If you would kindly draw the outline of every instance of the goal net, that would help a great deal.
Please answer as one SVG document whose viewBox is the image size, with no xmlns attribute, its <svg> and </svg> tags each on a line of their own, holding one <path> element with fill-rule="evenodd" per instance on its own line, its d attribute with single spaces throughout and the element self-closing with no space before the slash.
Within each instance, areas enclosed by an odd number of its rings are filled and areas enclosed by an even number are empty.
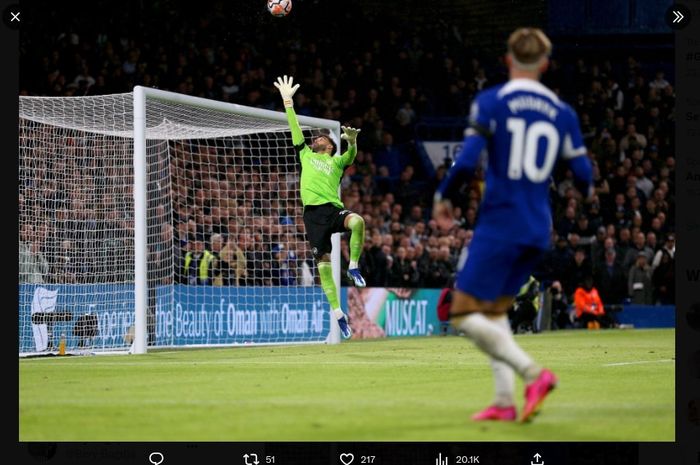
<svg viewBox="0 0 700 465">
<path fill-rule="evenodd" d="M 145 352 L 147 347 L 165 347 L 338 342 L 338 337 L 305 240 L 299 191 L 299 166 L 284 113 L 248 107 L 138 87 L 131 93 L 89 97 L 19 97 L 19 355 L 65 352 Z M 339 142 L 338 122 L 299 117 L 306 138 L 325 131 Z M 335 275 L 339 279 L 338 248 L 334 246 Z"/>
</svg>

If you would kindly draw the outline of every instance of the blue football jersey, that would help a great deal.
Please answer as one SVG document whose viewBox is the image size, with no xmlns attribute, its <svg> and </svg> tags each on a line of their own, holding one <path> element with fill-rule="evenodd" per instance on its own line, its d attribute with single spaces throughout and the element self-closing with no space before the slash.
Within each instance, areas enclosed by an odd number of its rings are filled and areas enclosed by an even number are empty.
<svg viewBox="0 0 700 465">
<path fill-rule="evenodd" d="M 576 178 L 587 186 L 591 185 L 591 169 L 575 112 L 544 85 L 531 79 L 513 79 L 504 84 L 492 87 L 479 93 L 474 100 L 470 109 L 469 124 L 464 137 L 480 136 L 486 139 L 487 164 L 486 169 L 485 190 L 475 233 L 503 241 L 546 248 L 549 244 L 552 225 L 551 210 L 548 193 L 552 172 L 559 157 L 567 160 Z M 464 157 L 475 155 L 463 153 Z"/>
</svg>

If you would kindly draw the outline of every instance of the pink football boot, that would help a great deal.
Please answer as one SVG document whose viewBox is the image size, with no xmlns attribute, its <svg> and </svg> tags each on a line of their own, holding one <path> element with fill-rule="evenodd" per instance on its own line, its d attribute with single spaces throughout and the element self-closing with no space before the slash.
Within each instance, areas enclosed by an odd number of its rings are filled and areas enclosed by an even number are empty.
<svg viewBox="0 0 700 465">
<path fill-rule="evenodd" d="M 555 388 L 557 383 L 557 378 L 549 369 L 543 369 L 537 379 L 526 386 L 525 393 L 525 405 L 522 413 L 521 422 L 528 422 L 538 410 L 548 393 Z"/>
<path fill-rule="evenodd" d="M 477 413 L 472 416 L 472 420 L 477 421 L 493 420 L 498 421 L 512 421 L 516 419 L 517 415 L 515 406 L 501 407 L 494 405 L 492 405 Z"/>
</svg>

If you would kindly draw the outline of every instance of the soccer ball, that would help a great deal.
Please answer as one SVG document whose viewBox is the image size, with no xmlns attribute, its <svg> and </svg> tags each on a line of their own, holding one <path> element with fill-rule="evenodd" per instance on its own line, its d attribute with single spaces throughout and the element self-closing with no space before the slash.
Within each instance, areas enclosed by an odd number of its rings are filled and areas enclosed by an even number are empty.
<svg viewBox="0 0 700 465">
<path fill-rule="evenodd" d="M 268 0 L 267 5 L 268 11 L 274 16 L 279 17 L 283 17 L 289 14 L 292 8 L 292 0 Z"/>
</svg>

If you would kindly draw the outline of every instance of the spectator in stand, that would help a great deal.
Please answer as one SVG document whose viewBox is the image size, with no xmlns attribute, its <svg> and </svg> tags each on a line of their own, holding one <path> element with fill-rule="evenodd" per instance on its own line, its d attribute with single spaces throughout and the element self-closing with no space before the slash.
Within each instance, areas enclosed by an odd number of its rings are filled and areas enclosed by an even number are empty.
<svg viewBox="0 0 700 465">
<path fill-rule="evenodd" d="M 555 248 L 549 251 L 544 257 L 542 266 L 546 268 L 547 275 L 554 278 L 565 276 L 566 271 L 569 269 L 573 260 L 573 253 L 568 244 L 566 237 L 561 236 L 557 236 L 555 242 Z"/>
<path fill-rule="evenodd" d="M 80 283 L 83 274 L 79 256 L 75 250 L 74 243 L 70 240 L 66 239 L 60 242 L 59 249 L 55 256 L 55 261 L 52 265 L 50 273 L 54 280 L 60 284 L 73 284 Z"/>
<path fill-rule="evenodd" d="M 307 287 L 314 286 L 316 283 L 316 279 L 314 276 L 313 256 L 308 246 L 308 242 L 301 240 L 299 243 L 300 246 L 298 255 L 299 269 L 298 274 L 300 277 L 299 285 Z M 362 257 L 365 257 L 364 253 Z"/>
<path fill-rule="evenodd" d="M 675 304 L 675 261 L 672 254 L 668 253 L 665 249 L 662 249 L 661 257 L 656 267 L 653 267 L 652 278 L 652 283 L 654 291 L 654 303 L 662 305 L 671 305 Z"/>
<path fill-rule="evenodd" d="M 607 200 L 610 193 L 610 187 L 607 179 L 602 176 L 599 165 L 595 162 L 593 165 L 593 177 L 595 193 L 599 200 L 603 201 Z"/>
<path fill-rule="evenodd" d="M 614 141 L 618 141 L 625 135 L 626 131 L 626 124 L 625 117 L 621 115 L 617 115 L 614 120 L 613 125 L 610 129 L 609 134 Z"/>
<path fill-rule="evenodd" d="M 637 166 L 634 172 L 636 180 L 636 184 L 635 187 L 642 192 L 644 199 L 649 199 L 654 189 L 654 184 L 652 180 L 648 178 L 643 167 L 641 166 Z"/>
<path fill-rule="evenodd" d="M 615 193 L 614 200 L 614 204 L 606 209 L 604 216 L 604 221 L 608 224 L 612 224 L 616 227 L 622 227 L 626 225 L 629 220 L 629 214 L 626 209 L 624 193 Z M 617 190 L 613 187 L 612 189 L 614 193 Z"/>
<path fill-rule="evenodd" d="M 655 270 L 660 264 L 664 255 L 668 255 L 672 261 L 675 257 L 675 234 L 668 234 L 664 243 L 664 246 L 656 252 L 653 258 L 652 265 L 652 269 Z M 653 234 L 651 231 L 649 234 Z"/>
<path fill-rule="evenodd" d="M 654 217 L 651 221 L 650 226 L 650 230 L 656 234 L 657 236 L 660 235 L 665 235 L 662 218 L 663 212 L 659 212 L 656 217 Z"/>
<path fill-rule="evenodd" d="M 587 276 L 592 275 L 592 269 L 590 261 L 587 257 L 585 251 L 581 246 L 575 250 L 573 261 L 570 264 L 564 275 L 566 276 L 565 285 L 566 296 L 572 297 L 576 289 L 584 279 Z"/>
<path fill-rule="evenodd" d="M 628 270 L 635 262 L 639 254 L 642 253 L 647 257 L 647 263 L 651 263 L 654 251 L 646 245 L 646 235 L 640 231 L 634 235 L 633 246 L 627 252 L 622 264 L 623 269 Z"/>
<path fill-rule="evenodd" d="M 579 244 L 585 246 L 592 244 L 595 239 L 595 230 L 589 222 L 588 218 L 585 214 L 581 213 L 578 217 L 576 224 L 571 232 L 579 237 Z"/>
<path fill-rule="evenodd" d="M 631 231 L 627 226 L 620 228 L 619 233 L 619 238 L 616 244 L 616 248 L 619 256 L 623 262 L 629 250 L 633 248 L 631 241 Z"/>
<path fill-rule="evenodd" d="M 657 71 L 656 74 L 655 79 L 649 83 L 649 88 L 658 91 L 662 91 L 670 86 L 669 82 L 665 78 L 665 73 L 662 71 Z"/>
<path fill-rule="evenodd" d="M 419 280 L 418 287 L 427 287 L 426 281 L 429 273 L 430 265 L 431 261 L 430 257 L 430 253 L 426 250 L 422 243 L 418 243 L 415 247 L 415 259 L 417 266 L 419 276 Z"/>
<path fill-rule="evenodd" d="M 594 269 L 597 263 L 598 262 L 602 262 L 604 258 L 605 242 L 607 238 L 606 229 L 604 226 L 599 226 L 596 230 L 595 238 L 590 245 L 590 258 L 592 262 Z"/>
<path fill-rule="evenodd" d="M 217 286 L 222 286 L 226 283 L 230 282 L 231 274 L 231 270 L 228 265 L 228 262 L 221 260 L 220 254 L 224 246 L 224 237 L 220 234 L 216 233 L 211 235 L 210 242 L 210 249 L 209 254 L 205 254 L 206 258 L 201 265 L 206 268 L 207 279 L 200 279 L 200 284 L 205 284 Z M 200 272 L 204 273 L 205 269 Z"/>
<path fill-rule="evenodd" d="M 616 252 L 613 246 L 606 249 L 604 262 L 601 267 L 596 268 L 594 275 L 594 283 L 600 294 L 603 299 L 610 304 L 621 304 L 627 295 L 627 278 L 623 268 L 616 259 Z"/>
<path fill-rule="evenodd" d="M 49 272 L 49 266 L 41 250 L 42 246 L 40 238 L 36 237 L 34 227 L 30 224 L 26 223 L 21 225 L 20 230 L 19 253 L 19 283 L 39 284 L 44 282 L 44 275 Z"/>
<path fill-rule="evenodd" d="M 273 261 L 271 265 L 270 276 L 272 286 L 293 286 L 297 285 L 296 268 L 296 254 L 292 251 L 288 250 L 283 244 L 275 244 L 272 249 L 272 255 Z"/>
<path fill-rule="evenodd" d="M 378 167 L 377 171 L 377 175 L 375 179 L 376 183 L 376 192 L 383 195 L 393 192 L 394 188 L 394 183 L 395 179 L 391 177 L 388 166 L 383 165 Z"/>
<path fill-rule="evenodd" d="M 569 234 L 573 232 L 576 226 L 576 212 L 574 207 L 570 206 L 566 208 L 564 217 L 557 224 L 556 231 L 559 237 L 566 239 Z"/>
<path fill-rule="evenodd" d="M 628 294 L 633 304 L 648 305 L 653 305 L 652 274 L 651 269 L 648 263 L 647 254 L 644 252 L 639 252 L 635 263 L 631 268 L 629 272 L 628 285 Z"/>
<path fill-rule="evenodd" d="M 450 250 L 448 246 L 443 246 L 439 248 L 433 248 L 430 253 L 430 257 L 431 261 L 425 281 L 426 287 L 435 288 L 440 288 L 442 283 L 445 283 L 449 279 L 454 276 L 455 269 L 453 268 L 450 257 Z"/>
<path fill-rule="evenodd" d="M 646 242 L 650 249 L 651 248 L 654 252 L 655 255 L 659 248 L 658 246 L 656 234 L 652 231 L 648 231 L 646 235 Z"/>
<path fill-rule="evenodd" d="M 396 200 L 402 205 L 412 205 L 421 208 L 417 205 L 421 195 L 416 184 L 413 180 L 414 172 L 413 166 L 408 165 L 402 171 L 396 187 Z"/>
<path fill-rule="evenodd" d="M 415 225 L 424 221 L 423 211 L 420 205 L 413 205 L 413 207 L 411 208 L 409 216 L 404 220 L 404 224 L 409 225 Z"/>
<path fill-rule="evenodd" d="M 417 287 L 420 278 L 416 261 L 407 258 L 407 252 L 405 247 L 398 247 L 397 251 L 396 258 L 393 264 L 389 281 L 390 286 L 409 288 Z"/>
<path fill-rule="evenodd" d="M 174 280 L 174 276 L 164 276 L 162 271 L 171 269 L 174 263 L 178 268 L 183 259 L 182 252 L 179 241 L 174 235 L 174 228 L 172 224 L 168 223 L 162 223 L 160 230 L 160 240 L 149 246 L 149 273 L 152 269 L 157 275 L 151 278 L 154 279 L 160 284 L 172 284 Z"/>
<path fill-rule="evenodd" d="M 638 149 L 644 149 L 647 145 L 647 139 L 643 134 L 639 134 L 636 129 L 637 129 L 635 124 L 628 124 L 626 134 L 620 141 L 619 146 L 620 150 L 623 154 L 623 155 L 627 153 L 631 150 Z"/>
<path fill-rule="evenodd" d="M 371 237 L 371 244 L 368 253 L 364 254 L 368 271 L 367 275 L 363 274 L 366 278 L 368 287 L 382 287 L 388 284 L 387 261 L 387 257 L 382 249 L 382 236 L 377 231 Z"/>
<path fill-rule="evenodd" d="M 600 205 L 598 197 L 594 196 L 588 206 L 588 214 L 587 216 L 589 223 L 590 228 L 597 233 L 597 232 L 600 227 L 604 227 L 603 220 L 602 216 L 600 212 Z"/>
<path fill-rule="evenodd" d="M 404 165 L 401 153 L 398 148 L 394 143 L 392 134 L 389 132 L 385 132 L 382 137 L 382 143 L 380 148 L 374 152 L 374 163 L 380 170 L 382 166 L 388 169 L 387 176 L 394 179 L 398 179 L 403 169 Z"/>
<path fill-rule="evenodd" d="M 567 198 L 567 194 L 570 189 L 574 188 L 574 181 L 573 172 L 567 169 L 564 174 L 564 178 L 557 186 L 557 191 L 561 199 Z"/>
<path fill-rule="evenodd" d="M 215 283 L 215 285 L 228 285 L 240 286 L 244 285 L 246 276 L 246 259 L 245 254 L 235 243 L 232 235 L 229 235 L 226 244 L 219 253 L 219 257 L 221 261 L 220 268 L 227 271 L 221 275 L 221 284 Z"/>
</svg>

